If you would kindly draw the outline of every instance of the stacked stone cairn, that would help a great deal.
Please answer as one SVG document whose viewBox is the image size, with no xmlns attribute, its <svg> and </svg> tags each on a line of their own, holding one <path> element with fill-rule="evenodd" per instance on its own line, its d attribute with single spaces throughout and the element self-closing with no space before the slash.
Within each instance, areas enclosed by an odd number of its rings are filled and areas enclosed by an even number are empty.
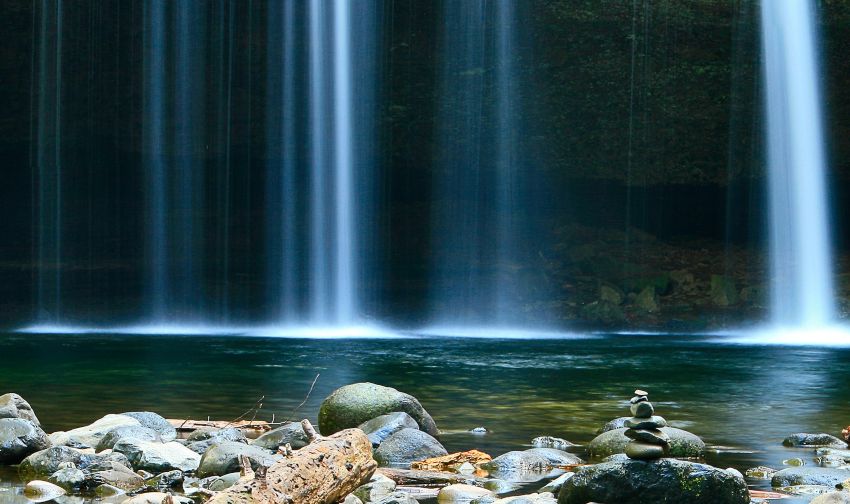
<svg viewBox="0 0 850 504">
<path fill-rule="evenodd" d="M 630 400 L 631 404 L 630 410 L 633 416 L 624 422 L 627 429 L 623 434 L 632 440 L 625 446 L 625 453 L 630 459 L 643 460 L 653 460 L 663 458 L 668 452 L 670 438 L 659 429 L 668 425 L 663 417 L 654 415 L 654 408 L 647 398 L 648 393 L 642 390 L 635 390 L 635 396 Z"/>
</svg>

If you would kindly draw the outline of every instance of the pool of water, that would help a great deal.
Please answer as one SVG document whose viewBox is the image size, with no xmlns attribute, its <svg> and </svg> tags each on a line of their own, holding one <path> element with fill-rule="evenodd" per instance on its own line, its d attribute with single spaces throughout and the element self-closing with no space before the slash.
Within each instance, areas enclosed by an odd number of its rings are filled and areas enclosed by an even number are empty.
<svg viewBox="0 0 850 504">
<path fill-rule="evenodd" d="M 527 446 L 534 436 L 553 435 L 581 444 L 591 441 L 599 427 L 612 418 L 628 414 L 628 400 L 636 387 L 648 390 L 657 411 L 673 425 L 699 434 L 712 448 L 706 460 L 713 465 L 743 470 L 756 465 L 782 466 L 782 460 L 799 456 L 811 462 L 811 451 L 782 448 L 781 439 L 793 432 L 827 432 L 837 435 L 850 421 L 850 401 L 846 400 L 850 371 L 850 349 L 723 344 L 716 337 L 676 336 L 604 335 L 588 338 L 512 339 L 417 337 L 386 339 L 321 339 L 220 336 L 147 336 L 94 334 L 0 334 L 0 392 L 16 391 L 30 402 L 48 432 L 83 425 L 106 414 L 132 410 L 152 410 L 170 418 L 234 420 L 263 398 L 257 419 L 309 418 L 314 422 L 322 399 L 339 386 L 365 380 L 397 388 L 417 396 L 445 433 L 442 440 L 449 452 L 477 448 L 494 455 Z M 0 471 L 0 498 L 18 488 L 11 471 Z M 489 429 L 488 435 L 474 435 L 464 432 L 479 425 Z M 318 374 L 314 389 L 300 410 L 296 411 Z M 755 488 L 768 488 L 765 483 L 751 482 Z"/>
</svg>

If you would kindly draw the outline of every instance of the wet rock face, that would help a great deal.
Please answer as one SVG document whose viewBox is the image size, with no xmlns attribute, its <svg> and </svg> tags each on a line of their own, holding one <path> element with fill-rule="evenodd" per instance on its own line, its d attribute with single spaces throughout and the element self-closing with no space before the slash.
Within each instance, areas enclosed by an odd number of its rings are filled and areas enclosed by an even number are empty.
<svg viewBox="0 0 850 504">
<path fill-rule="evenodd" d="M 844 449 L 848 448 L 848 443 L 830 434 L 822 433 L 817 434 L 805 433 L 796 433 L 786 437 L 783 441 L 783 445 L 790 447 L 827 447 L 831 448 Z"/>
<path fill-rule="evenodd" d="M 50 444 L 47 434 L 37 425 L 31 421 L 23 418 L 0 418 L 0 464 L 16 464 L 32 453 L 48 448 Z"/>
<path fill-rule="evenodd" d="M 433 436 L 439 435 L 436 423 L 415 397 L 392 388 L 366 382 L 347 385 L 336 390 L 322 402 L 318 416 L 320 432 L 324 435 L 329 435 L 347 428 L 355 428 L 367 421 L 382 415 L 394 412 L 405 412 L 415 420 L 421 430 Z"/>
<path fill-rule="evenodd" d="M 565 482 L 559 494 L 558 504 L 584 504 L 588 502 L 636 503 L 653 502 L 663 502 L 669 504 L 745 504 L 751 502 L 746 483 L 742 478 L 729 472 L 703 464 L 672 459 L 660 459 L 652 461 L 631 460 L 607 462 L 579 468 L 574 476 Z"/>
</svg>

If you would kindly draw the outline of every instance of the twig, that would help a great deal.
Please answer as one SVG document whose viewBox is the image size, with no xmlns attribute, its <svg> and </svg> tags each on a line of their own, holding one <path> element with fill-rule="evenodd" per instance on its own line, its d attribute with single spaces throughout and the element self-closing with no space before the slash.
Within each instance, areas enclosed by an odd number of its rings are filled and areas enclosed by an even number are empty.
<svg viewBox="0 0 850 504">
<path fill-rule="evenodd" d="M 295 415 L 298 411 L 308 400 L 319 378 L 320 374 L 317 374 L 314 379 L 303 401 L 294 409 L 283 423 L 287 423 L 291 422 Z"/>
<path fill-rule="evenodd" d="M 262 402 L 265 396 L 263 395 L 258 399 L 254 405 L 243 413 L 243 414 L 231 421 L 226 424 L 225 427 L 226 428 L 232 424 L 244 419 L 249 413 L 254 412 L 254 416 L 249 423 L 252 423 L 256 417 L 258 410 L 262 408 Z"/>
</svg>

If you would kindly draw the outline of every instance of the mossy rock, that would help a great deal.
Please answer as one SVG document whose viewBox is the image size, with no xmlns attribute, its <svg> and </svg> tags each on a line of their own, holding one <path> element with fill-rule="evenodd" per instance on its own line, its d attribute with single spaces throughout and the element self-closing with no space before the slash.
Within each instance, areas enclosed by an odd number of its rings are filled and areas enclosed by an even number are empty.
<svg viewBox="0 0 850 504">
<path fill-rule="evenodd" d="M 669 427 L 663 427 L 659 429 L 669 436 L 670 440 L 668 457 L 693 458 L 703 457 L 705 451 L 705 443 L 696 435 L 680 429 Z M 588 447 L 590 454 L 596 457 L 605 457 L 615 454 L 624 452 L 626 444 L 631 441 L 624 433 L 627 428 L 619 428 L 604 432 L 592 440 Z"/>
<path fill-rule="evenodd" d="M 746 504 L 751 501 L 745 480 L 738 475 L 704 464 L 672 459 L 661 459 L 656 461 L 644 461 L 632 460 L 607 462 L 578 468 L 574 476 L 565 482 L 559 494 L 558 504 L 584 504 L 588 502 L 599 502 L 625 504 L 655 503 L 678 504 Z"/>
<path fill-rule="evenodd" d="M 392 388 L 371 383 L 363 382 L 344 386 L 336 390 L 324 400 L 319 410 L 318 419 L 320 432 L 324 435 L 329 435 L 348 428 L 355 428 L 367 421 L 382 415 L 393 412 L 404 412 L 410 415 L 417 423 L 421 430 L 433 436 L 439 436 L 439 431 L 433 419 L 415 397 Z"/>
</svg>

